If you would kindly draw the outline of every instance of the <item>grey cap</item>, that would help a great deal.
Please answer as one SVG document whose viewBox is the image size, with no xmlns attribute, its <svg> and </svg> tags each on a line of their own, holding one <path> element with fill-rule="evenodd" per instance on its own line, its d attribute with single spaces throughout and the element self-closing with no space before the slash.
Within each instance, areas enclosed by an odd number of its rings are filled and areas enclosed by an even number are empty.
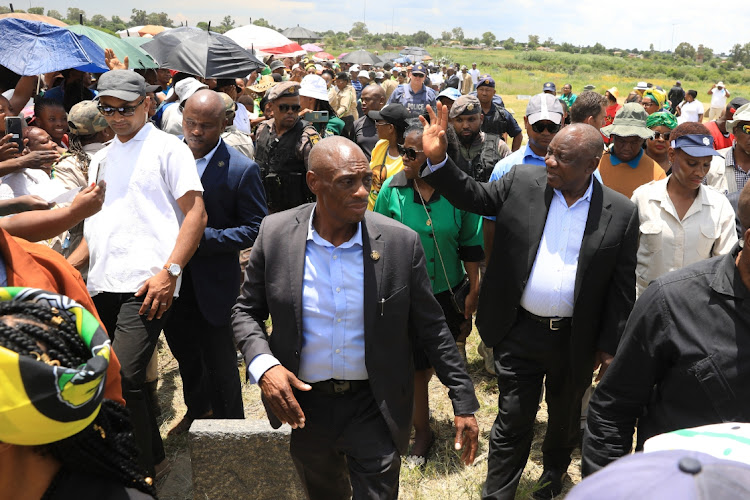
<svg viewBox="0 0 750 500">
<path fill-rule="evenodd" d="M 542 120 L 549 120 L 558 125 L 562 122 L 563 112 L 563 108 L 561 102 L 553 95 L 546 93 L 542 93 L 532 96 L 526 109 L 526 114 L 530 125 Z"/>
<path fill-rule="evenodd" d="M 146 83 L 144 77 L 134 71 L 124 70 L 112 70 L 101 75 L 97 84 L 98 97 L 106 97 L 110 96 L 127 101 L 134 101 L 146 95 Z"/>
<path fill-rule="evenodd" d="M 272 61 L 269 67 L 271 71 L 282 68 L 286 68 L 285 64 L 280 60 L 276 60 Z"/>
</svg>

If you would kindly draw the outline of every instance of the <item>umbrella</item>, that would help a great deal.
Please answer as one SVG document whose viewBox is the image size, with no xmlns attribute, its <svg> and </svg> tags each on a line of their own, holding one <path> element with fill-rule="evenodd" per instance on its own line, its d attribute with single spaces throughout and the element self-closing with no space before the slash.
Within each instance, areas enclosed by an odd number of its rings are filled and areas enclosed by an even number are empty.
<svg viewBox="0 0 750 500">
<path fill-rule="evenodd" d="M 119 60 L 123 62 L 127 56 L 130 68 L 141 69 L 157 68 L 158 66 L 150 55 L 138 48 L 125 42 L 124 40 L 93 28 L 80 25 L 73 25 L 66 28 L 71 31 L 80 35 L 85 35 L 100 47 L 104 49 L 108 48 L 112 49 Z"/>
<path fill-rule="evenodd" d="M 277 31 L 265 27 L 254 25 L 247 25 L 227 31 L 225 35 L 233 40 L 245 49 L 253 49 L 258 57 L 265 57 L 269 55 L 273 55 L 277 58 L 290 57 L 294 57 L 298 55 L 306 55 L 306 51 L 298 44 L 292 41 Z"/>
<path fill-rule="evenodd" d="M 423 48 L 419 47 L 406 47 L 399 53 L 402 55 L 411 55 L 419 57 L 431 55 Z"/>
<path fill-rule="evenodd" d="M 143 44 L 147 43 L 153 40 L 153 38 L 147 37 L 127 37 L 120 39 L 124 42 L 134 47 L 140 48 Z M 146 53 L 150 57 L 152 57 L 144 51 L 142 52 Z"/>
<path fill-rule="evenodd" d="M 37 21 L 42 22 L 56 26 L 63 27 L 68 26 L 64 22 L 54 18 L 42 15 L 25 13 L 17 13 L 8 13 L 0 15 L 0 19 L 9 18 L 22 19 L 32 21 Z"/>
<path fill-rule="evenodd" d="M 151 55 L 156 62 L 161 66 L 168 57 L 181 42 L 193 36 L 197 36 L 206 32 L 194 27 L 181 27 L 175 29 L 163 32 L 145 42 L 141 46 L 142 50 Z"/>
<path fill-rule="evenodd" d="M 398 53 L 393 52 L 389 52 L 378 56 L 385 61 L 392 61 L 402 56 Z"/>
<path fill-rule="evenodd" d="M 313 55 L 313 59 L 317 59 L 324 60 L 322 59 L 329 60 L 334 60 L 335 58 L 334 56 L 326 52 L 319 52 Z"/>
<path fill-rule="evenodd" d="M 361 65 L 364 64 L 375 65 L 379 65 L 383 63 L 379 57 L 365 50 L 359 50 L 348 53 L 344 58 L 340 58 L 341 62 L 357 64 Z"/>
<path fill-rule="evenodd" d="M 135 26 L 122 30 L 116 31 L 115 34 L 121 38 L 131 38 L 129 37 L 137 38 L 141 37 L 138 31 L 144 28 L 144 26 Z"/>
<path fill-rule="evenodd" d="M 169 28 L 163 26 L 151 25 L 146 25 L 141 28 L 138 32 L 140 36 L 144 36 L 148 35 L 155 36 L 163 32 Z"/>
<path fill-rule="evenodd" d="M 0 64 L 22 76 L 28 76 L 74 68 L 82 71 L 99 73 L 108 71 L 104 58 L 104 51 L 87 37 L 78 35 L 67 29 L 36 21 L 30 21 L 19 19 L 7 18 L 0 20 L 0 47 L 4 47 L 0 54 Z"/>
<path fill-rule="evenodd" d="M 338 57 L 339 60 L 344 59 L 342 58 L 349 54 L 350 53 L 346 52 L 345 53 L 341 53 Z"/>
<path fill-rule="evenodd" d="M 249 52 L 227 37 L 213 32 L 200 30 L 197 34 L 185 32 L 183 39 L 178 44 L 171 46 L 165 58 L 157 59 L 161 67 L 207 78 L 231 78 L 242 77 L 266 66 Z M 174 37 L 160 35 L 156 37 L 150 43 L 142 45 L 144 49 L 152 55 L 165 52 L 160 48 L 160 44 L 171 45 Z"/>
<path fill-rule="evenodd" d="M 321 38 L 319 34 L 308 29 L 300 27 L 298 24 L 296 27 L 289 28 L 282 31 L 281 34 L 290 39 L 291 40 L 297 40 L 316 39 Z"/>
<path fill-rule="evenodd" d="M 324 50 L 322 48 L 314 44 L 305 44 L 300 47 L 308 52 L 319 53 L 317 52 L 321 52 Z"/>
</svg>

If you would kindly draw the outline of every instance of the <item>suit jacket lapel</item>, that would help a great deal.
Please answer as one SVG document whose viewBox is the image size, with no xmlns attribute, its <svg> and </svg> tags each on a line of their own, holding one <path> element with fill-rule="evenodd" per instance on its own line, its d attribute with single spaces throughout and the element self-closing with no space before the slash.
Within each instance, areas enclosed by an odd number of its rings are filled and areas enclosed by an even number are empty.
<svg viewBox="0 0 750 500">
<path fill-rule="evenodd" d="M 294 307 L 295 317 L 297 325 L 298 339 L 302 338 L 302 294 L 305 258 L 306 243 L 310 218 L 314 205 L 311 205 L 298 211 L 296 219 L 296 223 L 291 225 L 288 229 L 288 245 L 287 249 L 289 258 L 289 264 L 287 267 L 289 273 L 290 293 Z"/>
<path fill-rule="evenodd" d="M 530 192 L 529 217 L 529 249 L 527 267 L 527 274 L 530 273 L 537 254 L 538 248 L 541 241 L 554 190 L 546 184 L 546 174 L 542 177 L 537 178 L 536 185 L 532 185 Z"/>
<path fill-rule="evenodd" d="M 382 238 L 378 226 L 368 218 L 366 213 L 362 228 L 363 252 L 364 280 L 364 312 L 365 340 L 366 350 L 368 344 L 373 341 L 375 320 L 378 313 L 377 306 L 382 297 L 381 285 L 385 258 L 386 243 Z"/>
<path fill-rule="evenodd" d="M 600 183 L 594 178 L 592 196 L 590 206 L 579 256 L 575 283 L 574 304 L 577 299 L 585 272 L 593 256 L 599 248 L 609 222 L 612 216 L 609 203 L 605 204 L 603 200 L 603 191 Z"/>
<path fill-rule="evenodd" d="M 215 179 L 219 177 L 224 169 L 228 167 L 229 163 L 229 153 L 225 145 L 222 140 L 216 151 L 208 164 L 201 177 L 201 181 L 204 187 L 212 185 Z"/>
</svg>

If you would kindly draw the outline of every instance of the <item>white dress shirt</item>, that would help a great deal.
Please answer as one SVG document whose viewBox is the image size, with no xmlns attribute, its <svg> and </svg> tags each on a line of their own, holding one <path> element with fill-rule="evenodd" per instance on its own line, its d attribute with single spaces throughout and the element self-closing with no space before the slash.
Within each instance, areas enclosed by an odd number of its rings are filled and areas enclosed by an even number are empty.
<svg viewBox="0 0 750 500">
<path fill-rule="evenodd" d="M 555 189 L 547 217 L 543 234 L 531 272 L 520 301 L 522 307 L 533 314 L 544 317 L 573 317 L 575 282 L 581 246 L 588 215 L 593 188 L 593 176 L 588 188 L 582 197 L 569 207 L 561 191 Z"/>
</svg>

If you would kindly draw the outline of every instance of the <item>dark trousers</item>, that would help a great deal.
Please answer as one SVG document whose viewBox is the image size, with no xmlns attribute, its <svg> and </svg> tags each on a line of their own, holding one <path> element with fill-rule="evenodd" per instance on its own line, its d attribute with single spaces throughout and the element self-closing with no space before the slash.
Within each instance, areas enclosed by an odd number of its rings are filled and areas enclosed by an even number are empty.
<svg viewBox="0 0 750 500">
<path fill-rule="evenodd" d="M 231 324 L 216 326 L 209 323 L 202 314 L 196 298 L 192 277 L 188 266 L 185 271 L 179 297 L 173 303 L 171 317 L 163 329 L 171 351 L 178 362 L 183 385 L 183 395 L 188 411 L 188 416 L 195 419 L 213 410 L 213 417 L 223 419 L 243 419 L 244 415 L 240 380 Z"/>
<path fill-rule="evenodd" d="M 574 383 L 570 366 L 570 328 L 552 331 L 547 327 L 519 313 L 519 318 L 508 334 L 494 349 L 495 370 L 498 376 L 499 412 L 491 430 L 488 463 L 488 475 L 481 494 L 484 499 L 513 499 L 530 451 L 533 435 L 533 427 L 539 404 L 543 381 L 546 374 L 546 400 L 549 414 L 546 435 L 542 446 L 544 467 L 564 473 L 571 461 L 570 455 L 577 444 L 577 440 L 582 396 L 586 386 L 585 382 Z"/>
<path fill-rule="evenodd" d="M 312 391 L 308 392 L 294 391 L 305 416 L 305 427 L 292 430 L 290 452 L 303 485 L 310 500 L 355 500 L 366 499 L 379 500 L 398 499 L 400 457 L 385 421 L 370 390 L 366 389 L 355 393 L 340 395 L 328 395 Z"/>
<path fill-rule="evenodd" d="M 153 412 L 149 393 L 145 388 L 146 369 L 156 346 L 159 335 L 169 315 L 169 310 L 161 318 L 148 321 L 146 316 L 138 314 L 144 297 L 136 297 L 131 293 L 100 293 L 93 297 L 94 302 L 104 325 L 112 339 L 112 346 L 121 364 L 121 372 L 123 393 L 133 426 L 135 438 L 139 451 L 139 462 L 150 474 L 154 474 L 154 465 L 159 463 L 166 457 L 157 422 Z"/>
</svg>

